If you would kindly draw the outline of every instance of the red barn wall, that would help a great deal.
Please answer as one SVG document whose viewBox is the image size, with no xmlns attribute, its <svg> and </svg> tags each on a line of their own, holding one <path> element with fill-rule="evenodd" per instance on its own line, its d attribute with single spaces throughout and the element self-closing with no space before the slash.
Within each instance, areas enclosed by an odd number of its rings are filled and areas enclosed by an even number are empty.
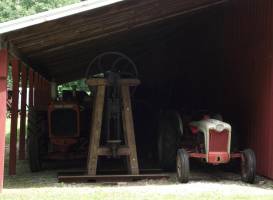
<svg viewBox="0 0 273 200">
<path fill-rule="evenodd" d="M 273 53 L 273 0 L 233 0 L 229 5 L 226 13 L 225 36 L 224 40 L 226 53 L 225 66 L 226 68 L 224 92 L 226 93 L 222 96 L 226 98 L 230 101 L 225 101 L 226 112 L 232 115 L 236 114 L 237 121 L 241 124 L 239 130 L 243 137 L 243 142 L 244 146 L 253 148 L 256 154 L 257 160 L 257 172 L 261 175 L 268 177 L 273 178 Z"/>
</svg>

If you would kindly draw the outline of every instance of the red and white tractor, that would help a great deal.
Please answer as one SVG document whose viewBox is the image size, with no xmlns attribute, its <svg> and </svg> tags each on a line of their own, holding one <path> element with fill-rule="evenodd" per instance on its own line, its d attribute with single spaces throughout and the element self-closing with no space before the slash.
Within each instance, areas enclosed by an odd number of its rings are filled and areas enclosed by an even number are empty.
<svg viewBox="0 0 273 200">
<path fill-rule="evenodd" d="M 176 168 L 178 180 L 179 182 L 184 183 L 188 182 L 190 171 L 190 159 L 196 159 L 211 165 L 222 165 L 230 163 L 233 159 L 240 159 L 242 181 L 249 183 L 253 183 L 255 181 L 256 167 L 256 161 L 254 152 L 250 149 L 246 149 L 242 151 L 234 151 L 231 149 L 232 133 L 232 128 L 230 124 L 223 122 L 221 115 L 217 115 L 209 114 L 205 112 L 199 113 L 196 115 L 182 115 L 178 112 L 174 111 L 168 111 L 160 114 L 158 136 L 158 145 L 159 159 L 161 166 L 165 169 L 170 169 L 174 167 L 176 162 Z"/>
</svg>

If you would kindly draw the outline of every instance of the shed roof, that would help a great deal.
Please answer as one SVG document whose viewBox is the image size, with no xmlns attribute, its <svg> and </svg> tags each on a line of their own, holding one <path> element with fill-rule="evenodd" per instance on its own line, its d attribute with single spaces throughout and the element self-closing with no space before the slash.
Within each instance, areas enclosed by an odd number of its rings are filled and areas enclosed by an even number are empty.
<svg viewBox="0 0 273 200">
<path fill-rule="evenodd" d="M 89 0 L 38 14 L 3 23 L 0 24 L 0 38 L 2 42 L 7 43 L 10 53 L 18 57 L 48 78 L 49 79 L 54 79 L 59 82 L 65 82 L 77 79 L 82 78 L 87 67 L 92 58 L 102 51 L 113 50 L 126 51 L 126 53 L 135 58 L 140 57 L 145 49 L 140 50 L 138 47 L 144 47 L 144 44 L 155 42 L 174 33 L 178 27 L 183 25 L 183 20 L 179 19 L 179 23 L 177 23 L 178 17 L 183 17 L 190 13 L 195 13 L 213 6 L 222 5 L 229 0 L 132 0 Z M 166 24 L 166 19 L 169 19 Z"/>
</svg>

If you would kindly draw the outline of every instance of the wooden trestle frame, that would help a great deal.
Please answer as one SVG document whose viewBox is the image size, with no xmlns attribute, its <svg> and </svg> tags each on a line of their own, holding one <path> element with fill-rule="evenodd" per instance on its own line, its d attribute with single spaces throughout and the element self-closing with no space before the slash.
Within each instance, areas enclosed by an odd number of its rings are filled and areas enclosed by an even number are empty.
<svg viewBox="0 0 273 200">
<path fill-rule="evenodd" d="M 87 173 L 92 176 L 96 175 L 97 171 L 97 163 L 99 156 L 106 156 L 111 155 L 111 149 L 106 146 L 100 146 L 100 140 L 102 124 L 103 111 L 105 95 L 105 91 L 108 84 L 108 81 L 105 79 L 94 79 L 96 78 L 87 80 L 87 83 L 89 86 L 96 87 L 96 91 L 91 122 L 90 139 L 88 156 L 87 167 Z M 126 156 L 127 160 L 128 172 L 133 175 L 139 175 L 139 170 L 138 161 L 136 148 L 134 128 L 132 112 L 130 94 L 130 87 L 140 84 L 140 81 L 136 79 L 122 79 L 118 82 L 121 88 L 122 104 L 122 119 L 123 129 L 125 141 L 125 145 L 119 147 L 117 151 L 117 156 Z"/>
</svg>

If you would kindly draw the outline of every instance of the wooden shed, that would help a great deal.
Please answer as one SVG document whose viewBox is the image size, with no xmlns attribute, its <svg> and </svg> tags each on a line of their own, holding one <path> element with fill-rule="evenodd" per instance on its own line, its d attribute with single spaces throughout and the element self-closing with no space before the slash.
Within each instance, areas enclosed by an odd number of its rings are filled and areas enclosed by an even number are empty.
<svg viewBox="0 0 273 200">
<path fill-rule="evenodd" d="M 0 189 L 3 184 L 7 82 L 7 66 L 12 65 L 13 89 L 13 100 L 10 145 L 9 172 L 11 175 L 16 173 L 17 151 L 20 159 L 25 159 L 25 144 L 26 88 L 29 87 L 29 103 L 31 107 L 35 104 L 46 105 L 50 102 L 50 83 L 53 79 L 60 84 L 83 78 L 87 67 L 93 57 L 102 52 L 109 51 L 120 51 L 125 53 L 133 59 L 137 64 L 142 83 L 138 95 L 157 109 L 171 105 L 175 108 L 192 107 L 209 107 L 220 111 L 228 120 L 236 123 L 242 139 L 241 146 L 254 148 L 257 158 L 257 170 L 260 175 L 273 178 L 273 130 L 272 126 L 273 112 L 273 70 L 273 2 L 269 0 L 137 0 L 91 0 L 0 24 L 0 183 Z M 17 133 L 18 103 L 18 90 L 19 84 L 23 87 L 20 124 L 20 132 Z M 19 151 L 16 147 L 17 135 L 20 134 Z"/>
</svg>

